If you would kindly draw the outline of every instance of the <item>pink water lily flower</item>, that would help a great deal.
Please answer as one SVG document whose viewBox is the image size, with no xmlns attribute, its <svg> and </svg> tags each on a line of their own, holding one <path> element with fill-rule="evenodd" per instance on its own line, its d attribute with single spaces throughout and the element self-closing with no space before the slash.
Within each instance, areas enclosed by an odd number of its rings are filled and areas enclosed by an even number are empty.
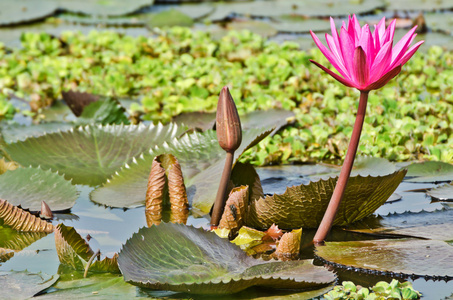
<svg viewBox="0 0 453 300">
<path fill-rule="evenodd" d="M 416 36 L 415 32 L 417 25 L 413 28 L 393 47 L 393 42 L 396 20 L 393 20 L 387 28 L 385 26 L 385 17 L 375 26 L 373 34 L 368 25 L 361 27 L 355 15 L 349 16 L 348 27 L 344 22 L 338 35 L 333 19 L 331 18 L 331 26 L 332 36 L 326 33 L 326 39 L 329 49 L 323 45 L 317 36 L 310 30 L 311 34 L 317 46 L 328 60 L 341 75 L 341 76 L 318 63 L 310 59 L 310 61 L 329 74 L 346 86 L 353 87 L 365 92 L 379 88 L 383 86 L 400 72 L 402 67 L 414 54 L 423 42 L 423 41 L 418 42 L 409 49 L 410 45 Z"/>
</svg>

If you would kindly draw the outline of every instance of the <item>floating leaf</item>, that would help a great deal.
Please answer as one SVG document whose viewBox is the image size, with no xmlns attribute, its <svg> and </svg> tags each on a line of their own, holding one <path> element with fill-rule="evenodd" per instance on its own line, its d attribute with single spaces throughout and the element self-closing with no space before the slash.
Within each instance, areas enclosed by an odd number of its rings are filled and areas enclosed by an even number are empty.
<svg viewBox="0 0 453 300">
<path fill-rule="evenodd" d="M 105 0 L 101 1 L 83 0 L 78 1 L 64 0 L 55 0 L 59 5 L 61 9 L 75 13 L 79 13 L 91 15 L 113 16 L 117 16 L 130 14 L 135 12 L 145 7 L 150 6 L 154 3 L 154 0 L 133 0 L 125 2 L 121 0 Z"/>
<path fill-rule="evenodd" d="M 246 164 L 239 162 L 237 162 L 234 167 L 231 174 L 230 178 L 234 185 L 235 186 L 247 185 L 249 188 L 249 198 L 247 204 L 252 200 L 257 199 L 264 196 L 263 189 L 261 183 L 260 178 L 255 169 L 251 164 Z"/>
<path fill-rule="evenodd" d="M 53 232 L 54 228 L 52 224 L 35 216 L 30 213 L 7 202 L 6 200 L 0 199 L 0 220 L 2 220 L 4 224 L 9 226 L 13 229 L 20 231 L 33 232 L 44 232 L 48 233 Z"/>
<path fill-rule="evenodd" d="M 254 285 L 283 288 L 313 288 L 325 285 L 334 280 L 334 275 L 323 268 L 312 265 L 310 261 L 278 262 L 267 263 L 247 256 L 242 250 L 225 239 L 220 238 L 214 233 L 179 224 L 167 223 L 161 223 L 160 225 L 141 229 L 130 238 L 123 247 L 119 254 L 118 263 L 126 281 L 139 286 L 163 290 L 181 291 L 198 294 L 217 294 L 234 293 Z"/>
<path fill-rule="evenodd" d="M 119 168 L 134 157 L 154 146 L 159 145 L 174 138 L 183 132 L 183 128 L 171 124 L 164 126 L 160 124 L 147 126 L 141 125 L 123 125 L 91 126 L 80 127 L 63 132 L 52 133 L 7 145 L 6 150 L 14 160 L 23 165 L 40 166 L 44 169 L 52 169 L 64 174 L 66 178 L 73 178 L 74 183 L 79 183 L 95 185 L 103 182 Z"/>
<path fill-rule="evenodd" d="M 68 227 L 63 224 L 58 224 L 55 229 L 55 242 L 58 256 L 61 263 L 69 266 L 76 270 L 84 270 L 87 263 L 94 254 L 93 251 L 87 243 L 76 231 L 73 227 Z M 106 257 L 101 261 L 96 261 L 89 266 L 89 270 L 95 272 L 102 272 L 119 273 L 117 262 L 117 256 L 116 254 L 111 258 Z"/>
<path fill-rule="evenodd" d="M 271 25 L 266 22 L 251 20 L 247 20 L 245 21 L 238 21 L 232 22 L 227 24 L 227 29 L 232 30 L 240 31 L 244 30 L 248 30 L 263 37 L 267 38 L 273 36 L 277 34 L 277 30 Z"/>
<path fill-rule="evenodd" d="M 28 271 L 11 271 L 7 272 L 3 271 L 0 274 L 0 286 L 2 297 L 2 299 L 27 299 L 31 298 L 40 292 L 46 289 L 54 284 L 58 280 L 59 276 L 55 274 L 56 275 L 48 275 L 44 273 L 32 273 Z"/>
<path fill-rule="evenodd" d="M 407 167 L 408 171 L 406 175 L 407 177 L 404 181 L 413 182 L 438 182 L 453 181 L 453 165 L 444 162 L 436 161 L 426 161 L 428 162 L 416 163 L 412 164 Z"/>
<path fill-rule="evenodd" d="M 34 243 L 36 241 L 42 238 L 48 234 L 44 232 L 20 232 L 15 230 L 8 227 L 4 227 L 0 229 L 0 262 L 4 262 L 8 260 L 13 257 L 15 253 L 20 251 Z"/>
<path fill-rule="evenodd" d="M 191 27 L 194 23 L 193 19 L 182 12 L 178 10 L 174 9 L 163 11 L 159 13 L 149 15 L 146 21 L 145 19 L 147 25 L 151 28 L 155 27 L 176 26 L 180 26 Z"/>
<path fill-rule="evenodd" d="M 202 133 L 193 133 L 163 145 L 138 158 L 131 164 L 124 167 L 105 184 L 91 193 L 91 199 L 95 202 L 114 207 L 136 207 L 144 204 L 147 184 L 147 180 L 152 162 L 155 156 L 164 153 L 171 153 L 177 158 L 181 166 L 189 200 L 195 210 L 204 214 L 208 213 L 213 203 L 220 179 L 219 175 L 223 171 L 225 153 L 218 144 L 215 130 Z M 256 144 L 270 133 L 273 129 L 259 128 L 243 132 L 243 141 L 240 148 L 236 152 L 240 154 Z"/>
<path fill-rule="evenodd" d="M 33 1 L 21 0 L 2 0 L 0 7 L 0 26 L 10 25 L 23 23 L 27 23 L 35 21 L 42 20 L 52 15 L 57 11 L 58 7 L 57 2 L 52 0 Z"/>
<path fill-rule="evenodd" d="M 289 187 L 284 194 L 280 195 L 267 196 L 251 203 L 247 220 L 247 226 L 258 228 L 267 229 L 274 223 L 281 228 L 316 228 L 320 223 L 327 207 L 335 186 L 337 178 L 330 178 L 327 180 L 321 180 L 304 185 Z M 370 176 L 365 177 L 359 176 L 351 177 L 346 188 L 344 197 L 334 222 L 334 225 L 343 226 L 352 223 L 365 217 L 371 214 L 385 202 L 398 186 L 404 177 L 406 172 L 404 170 L 385 176 L 374 177 Z"/>
<path fill-rule="evenodd" d="M 387 240 L 344 242 L 326 242 L 326 246 L 319 246 L 315 249 L 317 255 L 330 262 L 352 267 L 383 272 L 390 272 L 401 273 L 411 275 L 413 274 L 425 276 L 453 276 L 453 247 L 442 241 L 432 240 L 402 239 L 397 240 L 393 239 Z"/>
<path fill-rule="evenodd" d="M 453 186 L 451 183 L 429 190 L 426 194 L 434 198 L 442 201 L 449 200 L 453 200 Z"/>
<path fill-rule="evenodd" d="M 239 230 L 238 234 L 235 239 L 231 241 L 233 243 L 238 246 L 249 255 L 253 255 L 257 253 L 253 249 L 254 247 L 263 243 L 262 239 L 267 235 L 263 232 L 246 226 L 242 226 Z"/>
<path fill-rule="evenodd" d="M 392 11 L 399 11 L 403 10 L 408 11 L 408 10 L 413 11 L 431 11 L 448 9 L 453 8 L 453 3 L 450 1 L 441 1 L 427 2 L 423 0 L 400 0 L 388 2 L 387 10 Z"/>
<path fill-rule="evenodd" d="M 40 211 L 41 207 L 41 201 L 46 201 L 52 211 L 61 211 L 70 209 L 75 203 L 78 196 L 76 187 L 66 180 L 60 175 L 49 170 L 45 171 L 38 166 L 37 168 L 30 167 L 28 168 L 19 168 L 13 171 L 9 171 L 0 176 L 0 198 L 7 199 L 10 204 L 34 211 Z"/>
</svg>

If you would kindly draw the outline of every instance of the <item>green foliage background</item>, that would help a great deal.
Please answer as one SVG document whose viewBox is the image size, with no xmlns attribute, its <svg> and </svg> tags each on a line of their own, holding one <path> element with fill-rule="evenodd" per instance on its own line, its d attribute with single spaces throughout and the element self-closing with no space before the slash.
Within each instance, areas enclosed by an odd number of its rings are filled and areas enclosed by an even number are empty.
<svg viewBox="0 0 453 300">
<path fill-rule="evenodd" d="M 129 109 L 129 114 L 138 115 L 144 120 L 169 122 L 173 116 L 186 112 L 200 111 L 215 112 L 219 92 L 223 85 L 229 85 L 240 114 L 258 110 L 277 108 L 294 111 L 296 115 L 294 123 L 247 152 L 243 159 L 261 165 L 281 163 L 332 160 L 344 157 L 354 120 L 358 97 L 358 91 L 344 87 L 310 63 L 309 58 L 328 65 L 319 50 L 301 51 L 296 43 L 276 44 L 248 31 L 232 32 L 220 39 L 213 39 L 207 33 L 176 27 L 151 38 L 123 36 L 112 32 L 92 32 L 87 36 L 77 33 L 64 33 L 59 40 L 47 34 L 23 34 L 22 39 L 23 48 L 12 51 L 0 45 L 0 114 L 10 118 L 14 111 L 7 99 L 10 93 L 29 100 L 32 108 L 37 111 L 61 98 L 61 92 L 71 88 L 111 97 L 138 99 Z M 453 161 L 453 101 L 451 84 L 453 76 L 452 64 L 453 54 L 433 46 L 425 53 L 417 53 L 404 67 L 400 75 L 381 90 L 370 92 L 368 109 L 358 154 L 376 156 L 398 161 L 420 159 L 440 160 L 449 162 Z"/>
</svg>

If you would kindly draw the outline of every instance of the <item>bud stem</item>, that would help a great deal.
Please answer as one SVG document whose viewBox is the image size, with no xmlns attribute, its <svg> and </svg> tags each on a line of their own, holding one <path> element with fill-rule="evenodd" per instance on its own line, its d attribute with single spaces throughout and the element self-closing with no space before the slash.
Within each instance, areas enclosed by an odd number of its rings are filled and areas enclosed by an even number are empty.
<svg viewBox="0 0 453 300">
<path fill-rule="evenodd" d="M 211 226 L 218 226 L 223 213 L 226 201 L 227 195 L 227 187 L 229 182 L 232 169 L 234 155 L 234 151 L 226 152 L 226 156 L 225 163 L 222 175 L 217 193 L 211 218 Z"/>
<path fill-rule="evenodd" d="M 327 209 L 315 235 L 313 241 L 317 245 L 322 244 L 324 241 L 332 226 L 344 194 L 345 190 L 353 165 L 359 142 L 365 116 L 368 97 L 368 91 L 361 91 L 358 110 L 352 134 L 351 138 L 345 159 L 337 182 L 332 196 Z"/>
</svg>

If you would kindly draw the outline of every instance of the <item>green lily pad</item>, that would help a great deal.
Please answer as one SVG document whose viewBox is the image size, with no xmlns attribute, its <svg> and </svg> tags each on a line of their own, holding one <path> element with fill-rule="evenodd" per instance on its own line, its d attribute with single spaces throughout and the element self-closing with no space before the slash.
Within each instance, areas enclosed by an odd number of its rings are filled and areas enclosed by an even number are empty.
<svg viewBox="0 0 453 300">
<path fill-rule="evenodd" d="M 273 223 L 284 229 L 297 228 L 314 228 L 318 227 L 326 210 L 336 184 L 337 178 L 330 178 L 326 180 L 322 179 L 318 181 L 287 188 L 286 193 L 279 195 L 267 196 L 251 203 L 247 220 L 247 226 L 264 229 L 269 228 Z M 373 177 L 369 176 L 365 177 L 359 176 L 350 177 L 343 199 L 333 225 L 343 226 L 359 220 L 371 214 L 378 208 L 385 203 L 398 186 L 403 179 L 406 172 L 403 170 L 384 176 Z"/>
<path fill-rule="evenodd" d="M 78 196 L 76 188 L 62 176 L 49 170 L 45 171 L 40 168 L 28 167 L 30 168 L 19 168 L 13 171 L 8 171 L 0 176 L 0 198 L 8 200 L 8 202 L 16 206 L 20 206 L 31 211 L 41 211 L 41 201 L 45 201 L 52 211 L 61 211 L 70 209 L 75 203 Z"/>
<path fill-rule="evenodd" d="M 412 182 L 438 182 L 453 181 L 453 165 L 444 162 L 432 161 L 426 161 L 428 162 L 416 163 L 412 164 L 406 168 L 408 171 L 406 175 L 405 181 Z"/>
<path fill-rule="evenodd" d="M 278 32 L 273 26 L 266 22 L 259 21 L 253 20 L 249 20 L 245 21 L 237 21 L 229 23 L 228 22 L 227 28 L 230 30 L 234 30 L 239 31 L 244 30 L 248 30 L 263 37 L 267 38 L 276 35 Z"/>
<path fill-rule="evenodd" d="M 450 183 L 430 190 L 426 193 L 427 195 L 439 200 L 443 201 L 448 200 L 453 200 L 453 185 Z"/>
<path fill-rule="evenodd" d="M 56 275 L 50 275 L 43 273 L 33 273 L 26 271 L 19 271 L 21 272 L 14 271 L 6 272 L 2 271 L 0 274 L 0 288 L 2 291 L 2 299 L 26 299 L 31 298 L 35 295 L 51 286 L 58 280 L 59 276 L 55 274 Z"/>
<path fill-rule="evenodd" d="M 174 9 L 170 9 L 154 14 L 147 15 L 145 22 L 150 28 L 156 27 L 175 26 L 180 26 L 191 27 L 194 23 L 193 19 L 182 12 L 178 10 Z"/>
<path fill-rule="evenodd" d="M 159 225 L 141 229 L 128 240 L 120 251 L 118 261 L 120 269 L 123 274 L 125 281 L 136 285 L 153 289 L 179 291 L 197 294 L 219 294 L 234 293 L 255 285 L 282 288 L 296 288 L 300 289 L 321 287 L 326 285 L 334 279 L 334 274 L 321 267 L 316 267 L 309 261 L 305 260 L 289 262 L 266 262 L 249 257 L 242 250 L 225 239 L 218 237 L 215 233 L 179 224 L 165 223 Z"/>
<path fill-rule="evenodd" d="M 401 273 L 411 275 L 413 274 L 425 276 L 453 276 L 453 247 L 445 242 L 436 240 L 402 239 L 387 239 L 383 240 L 346 242 L 326 242 L 326 246 L 318 246 L 315 250 L 317 255 L 330 262 L 352 267 L 383 272 L 390 272 Z"/>
<path fill-rule="evenodd" d="M 290 15 L 285 16 L 281 16 L 274 22 L 270 23 L 274 28 L 280 32 L 291 33 L 309 33 L 310 31 L 317 32 L 329 32 L 331 28 L 330 21 L 326 19 L 308 18 L 304 16 Z M 336 26 L 341 25 L 341 20 L 337 18 L 335 20 Z"/>
<path fill-rule="evenodd" d="M 426 20 L 426 25 L 433 31 L 437 31 L 451 35 L 453 33 L 452 29 L 453 25 L 453 14 L 451 13 L 446 12 L 442 13 L 430 13 L 424 14 L 425 22 Z"/>
<path fill-rule="evenodd" d="M 130 161 L 132 157 L 136 156 L 154 146 L 159 145 L 174 138 L 183 132 L 183 128 L 170 124 L 165 126 L 159 125 L 154 126 L 132 125 L 90 126 L 80 127 L 63 132 L 52 133 L 7 145 L 6 150 L 14 160 L 23 165 L 40 166 L 44 169 L 52 169 L 64 174 L 66 178 L 72 178 L 74 183 L 80 183 L 94 185 L 102 183 L 124 164 Z"/>
<path fill-rule="evenodd" d="M 148 179 L 152 161 L 156 155 L 166 153 L 173 154 L 179 161 L 187 190 L 187 194 L 193 209 L 200 214 L 205 214 L 209 212 L 215 197 L 224 163 L 225 151 L 219 147 L 215 131 L 210 130 L 203 133 L 195 133 L 187 135 L 155 149 L 137 158 L 118 172 L 102 186 L 94 190 L 90 195 L 91 200 L 97 203 L 113 207 L 135 207 L 144 205 Z M 238 157 L 248 148 L 252 147 L 270 133 L 273 129 L 260 128 L 243 132 L 242 143 L 240 147 L 236 152 Z"/>
<path fill-rule="evenodd" d="M 0 227 L 0 261 L 1 263 L 5 262 L 14 256 L 15 253 L 20 251 L 47 235 L 47 233 L 43 232 L 20 232 L 16 230 L 12 229 L 8 227 Z"/>
</svg>

